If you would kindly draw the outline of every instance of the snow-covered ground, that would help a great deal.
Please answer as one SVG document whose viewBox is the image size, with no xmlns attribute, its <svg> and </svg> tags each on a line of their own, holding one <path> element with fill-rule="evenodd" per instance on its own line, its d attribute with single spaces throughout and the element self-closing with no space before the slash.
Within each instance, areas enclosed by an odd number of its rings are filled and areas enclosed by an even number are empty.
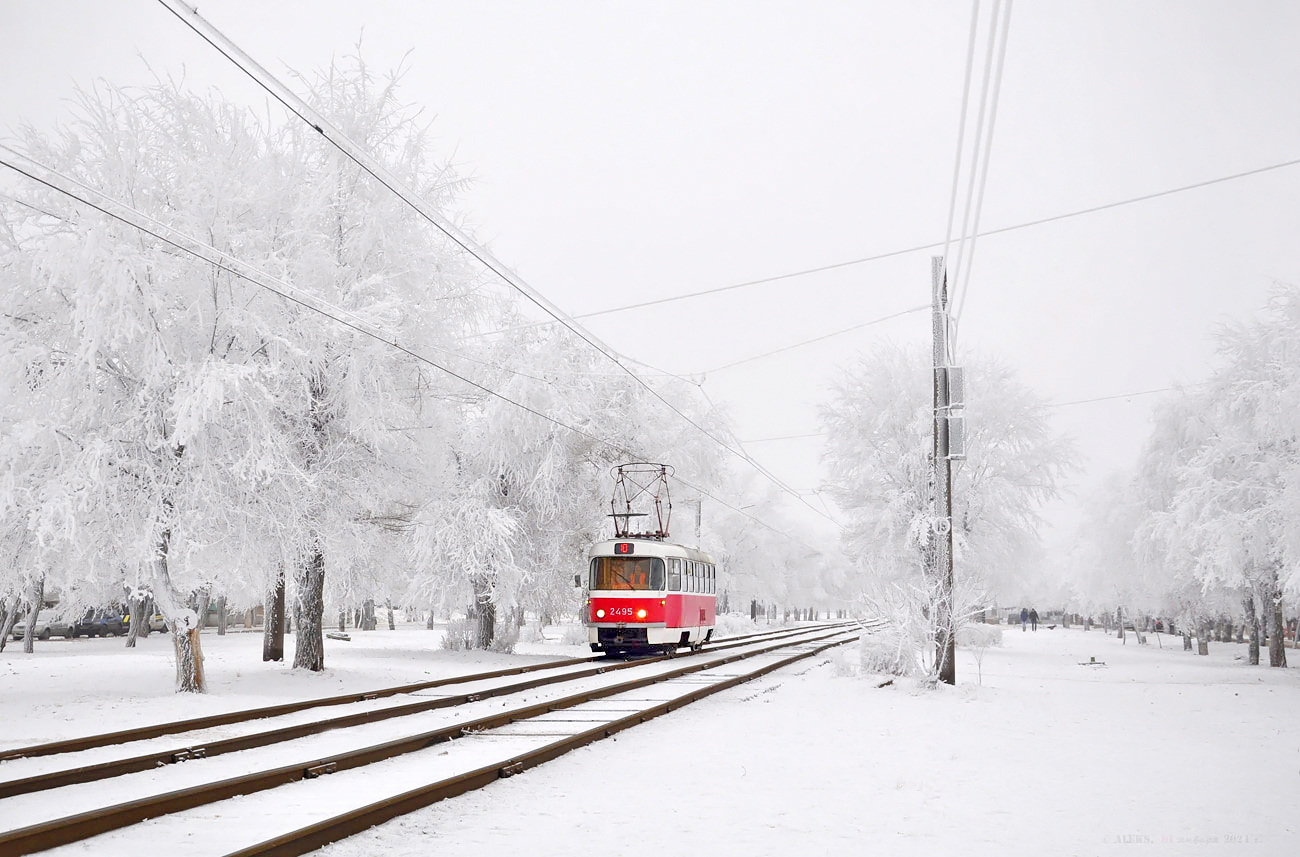
<svg viewBox="0 0 1300 857">
<path fill-rule="evenodd" d="M 325 849 L 327 854 L 402 857 L 431 853 L 503 855 L 524 850 L 532 857 L 599 851 L 605 855 L 698 852 L 753 855 L 818 853 L 987 854 L 1027 851 L 1060 854 L 1288 854 L 1300 841 L 1294 806 L 1300 769 L 1300 733 L 1289 721 L 1300 696 L 1300 671 L 1245 666 L 1245 646 L 1212 643 L 1209 658 L 1183 652 L 1179 639 L 1125 644 L 1100 632 L 1043 628 L 1035 634 L 1008 629 L 1002 647 L 986 650 L 981 686 L 971 653 L 960 654 L 961 687 L 924 691 L 904 682 L 880 689 L 872 679 L 845 675 L 852 651 L 806 662 L 675 712 L 515 777 L 402 818 Z M 352 642 L 327 641 L 327 673 L 312 675 L 260 662 L 260 635 L 203 636 L 213 693 L 201 698 L 171 694 L 168 638 L 155 634 L 130 653 L 116 640 L 49 641 L 32 657 L 10 649 L 0 656 L 0 746 L 10 746 L 179 717 L 450 675 L 585 651 L 559 642 L 560 629 L 547 631 L 552 641 L 521 644 L 519 656 L 442 651 L 437 632 L 404 625 L 394 632 L 352 633 Z M 1106 666 L 1082 666 L 1092 656 Z"/>
<path fill-rule="evenodd" d="M 379 630 L 368 632 L 348 631 L 351 641 L 325 639 L 326 670 L 321 673 L 290 669 L 288 664 L 261 662 L 262 635 L 237 629 L 223 636 L 207 631 L 201 636 L 210 693 L 204 695 L 174 694 L 173 653 L 169 635 L 157 632 L 139 640 L 136 650 L 124 649 L 124 638 L 107 638 L 37 641 L 34 655 L 23 655 L 20 641 L 11 642 L 0 656 L 0 748 L 29 744 L 301 699 L 322 697 L 493 669 L 524 663 L 590 654 L 589 647 L 562 644 L 563 627 L 547 628 L 547 642 L 518 643 L 515 655 L 440 649 L 443 630 L 426 630 L 422 624 L 399 623 L 394 632 L 381 623 Z M 285 640 L 287 662 L 292 663 L 294 638 L 290 633 Z"/>
<path fill-rule="evenodd" d="M 841 675 L 833 658 L 794 667 L 602 741 L 519 776 L 399 819 L 325 849 L 331 857 L 376 854 L 404 857 L 436 853 L 494 855 L 652 854 L 779 855 L 809 854 L 966 855 L 1037 853 L 1060 855 L 1187 855 L 1291 853 L 1300 841 L 1296 806 L 1300 737 L 1292 716 L 1300 699 L 1300 671 L 1244 666 L 1244 646 L 1212 644 L 1208 659 L 1183 652 L 1178 639 L 1125 644 L 1098 631 L 1014 631 L 983 657 L 983 684 L 924 692 L 903 683 L 877 690 L 873 681 Z M 962 652 L 958 675 L 975 682 L 975 660 Z M 1080 666 L 1092 656 L 1107 666 Z"/>
</svg>

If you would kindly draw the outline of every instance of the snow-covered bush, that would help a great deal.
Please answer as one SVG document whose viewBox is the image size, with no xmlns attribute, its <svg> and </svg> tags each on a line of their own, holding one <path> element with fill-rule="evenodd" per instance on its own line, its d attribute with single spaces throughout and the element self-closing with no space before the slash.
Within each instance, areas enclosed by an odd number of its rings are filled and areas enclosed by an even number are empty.
<svg viewBox="0 0 1300 857">
<path fill-rule="evenodd" d="M 747 614 L 733 612 L 732 613 L 720 614 L 716 616 L 715 637 L 733 636 L 754 633 L 762 630 Z"/>
<path fill-rule="evenodd" d="M 588 634 L 588 630 L 585 625 L 577 624 L 570 624 L 565 626 L 562 638 L 562 642 L 566 645 L 585 645 L 589 643 Z"/>
<path fill-rule="evenodd" d="M 512 653 L 520 638 L 520 628 L 514 621 L 508 621 L 497 625 L 491 642 L 487 648 L 491 651 L 508 654 Z"/>
<path fill-rule="evenodd" d="M 465 619 L 453 619 L 448 624 L 446 632 L 440 642 L 441 648 L 453 651 L 460 651 L 472 647 L 473 636 L 473 629 L 470 623 Z"/>
<path fill-rule="evenodd" d="M 970 623 L 958 629 L 956 637 L 958 646 L 968 648 L 977 648 L 998 647 L 1002 646 L 1003 632 L 1003 627 L 979 623 Z"/>
<path fill-rule="evenodd" d="M 910 675 L 922 671 L 922 663 L 918 655 L 919 646 L 913 626 L 903 625 L 892 625 L 877 631 L 865 633 L 858 644 L 859 664 L 862 672 L 867 674 Z"/>
</svg>

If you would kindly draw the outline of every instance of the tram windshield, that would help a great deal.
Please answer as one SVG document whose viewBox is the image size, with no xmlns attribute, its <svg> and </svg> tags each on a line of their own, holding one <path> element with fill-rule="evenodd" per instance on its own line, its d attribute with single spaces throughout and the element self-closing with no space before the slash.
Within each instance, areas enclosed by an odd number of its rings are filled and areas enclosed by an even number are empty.
<svg viewBox="0 0 1300 857">
<path fill-rule="evenodd" d="M 663 590 L 665 578 L 664 565 L 662 559 L 654 557 L 596 557 L 591 560 L 590 590 Z"/>
</svg>

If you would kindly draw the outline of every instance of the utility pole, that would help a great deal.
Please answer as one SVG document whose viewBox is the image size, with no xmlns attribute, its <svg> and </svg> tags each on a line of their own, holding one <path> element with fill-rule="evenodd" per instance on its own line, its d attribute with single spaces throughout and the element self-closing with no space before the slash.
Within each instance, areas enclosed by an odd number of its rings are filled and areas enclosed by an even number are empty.
<svg viewBox="0 0 1300 857">
<path fill-rule="evenodd" d="M 933 531 L 935 542 L 933 574 L 940 585 L 939 599 L 936 605 L 936 662 L 940 681 L 952 685 L 956 684 L 953 588 L 952 529 L 952 475 L 949 428 L 950 405 L 949 374 L 950 363 L 947 352 L 948 316 L 948 300 L 945 261 L 943 256 L 934 256 L 932 260 L 933 395 L 933 455 L 935 502 Z"/>
</svg>

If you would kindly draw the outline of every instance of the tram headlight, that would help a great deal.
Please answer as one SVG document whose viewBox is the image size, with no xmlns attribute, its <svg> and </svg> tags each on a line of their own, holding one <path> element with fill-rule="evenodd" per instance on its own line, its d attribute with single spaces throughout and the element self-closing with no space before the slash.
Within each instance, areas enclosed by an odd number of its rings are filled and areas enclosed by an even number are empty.
<svg viewBox="0 0 1300 857">
<path fill-rule="evenodd" d="M 605 609 L 597 609 L 595 614 L 597 618 L 604 618 L 605 614 Z"/>
<path fill-rule="evenodd" d="M 643 608 L 637 610 L 636 615 L 637 619 L 645 619 L 647 615 L 647 611 Z"/>
</svg>

